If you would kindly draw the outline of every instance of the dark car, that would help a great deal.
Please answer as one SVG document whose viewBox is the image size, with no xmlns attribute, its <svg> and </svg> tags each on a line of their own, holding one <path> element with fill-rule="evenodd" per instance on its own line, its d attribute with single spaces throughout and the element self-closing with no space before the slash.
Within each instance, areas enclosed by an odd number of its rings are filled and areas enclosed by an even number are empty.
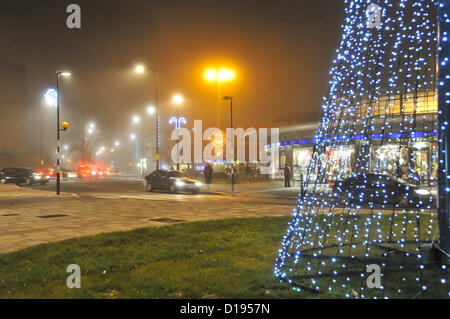
<svg viewBox="0 0 450 319">
<path fill-rule="evenodd" d="M 166 190 L 172 193 L 176 193 L 180 191 L 192 192 L 194 194 L 198 194 L 202 185 L 200 181 L 190 178 L 186 177 L 183 172 L 179 171 L 171 171 L 157 170 L 145 177 L 144 185 L 147 191 L 151 191 L 159 189 Z"/>
<path fill-rule="evenodd" d="M 363 206 L 379 205 L 386 206 L 405 207 L 428 208 L 436 206 L 436 200 L 431 191 L 427 189 L 398 178 L 386 175 L 376 174 L 360 174 L 335 183 L 332 190 L 335 198 L 342 203 L 349 202 L 347 203 Z"/>
<path fill-rule="evenodd" d="M 0 173 L 0 184 L 15 184 L 19 185 L 24 184 L 29 186 L 35 184 L 39 184 L 44 185 L 49 182 L 50 176 L 46 175 L 42 175 L 34 172 L 31 168 L 4 168 Z"/>
</svg>

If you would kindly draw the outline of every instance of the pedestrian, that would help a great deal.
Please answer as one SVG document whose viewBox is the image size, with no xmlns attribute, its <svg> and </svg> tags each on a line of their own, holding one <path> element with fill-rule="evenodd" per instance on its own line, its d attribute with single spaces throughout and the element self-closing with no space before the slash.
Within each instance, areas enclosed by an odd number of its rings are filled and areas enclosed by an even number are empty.
<svg viewBox="0 0 450 319">
<path fill-rule="evenodd" d="M 247 182 L 250 183 L 251 183 L 252 175 L 253 175 L 253 171 L 249 164 L 247 164 L 246 168 L 246 172 Z"/>
<path fill-rule="evenodd" d="M 233 165 L 230 169 L 229 171 L 231 187 L 232 189 L 232 193 L 234 193 L 234 186 L 236 182 L 236 174 L 235 176 L 236 167 Z"/>
<path fill-rule="evenodd" d="M 289 164 L 285 164 L 284 172 L 285 182 L 285 187 L 291 187 L 290 181 L 291 179 L 291 170 Z"/>
<path fill-rule="evenodd" d="M 208 191 L 210 189 L 210 185 L 212 181 L 213 170 L 211 165 L 208 163 L 207 163 L 204 169 L 205 183 L 207 186 Z"/>
</svg>

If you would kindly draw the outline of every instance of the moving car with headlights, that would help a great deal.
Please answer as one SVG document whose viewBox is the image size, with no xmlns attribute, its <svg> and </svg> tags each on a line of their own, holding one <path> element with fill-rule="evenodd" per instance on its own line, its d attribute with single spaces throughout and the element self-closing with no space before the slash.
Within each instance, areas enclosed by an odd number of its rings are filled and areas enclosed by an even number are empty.
<svg viewBox="0 0 450 319">
<path fill-rule="evenodd" d="M 43 175 L 33 172 L 33 170 L 29 168 L 6 168 L 0 171 L 0 184 L 15 184 L 19 185 L 24 184 L 28 186 L 35 184 L 44 185 L 50 181 L 50 175 Z"/>
<path fill-rule="evenodd" d="M 357 175 L 335 183 L 332 190 L 335 198 L 342 203 L 349 202 L 347 203 L 363 206 L 379 205 L 401 207 L 431 208 L 436 206 L 436 202 L 435 195 L 430 190 L 408 182 L 398 178 L 386 175 L 376 174 L 359 174 Z"/>
<path fill-rule="evenodd" d="M 147 191 L 151 191 L 159 189 L 167 190 L 171 193 L 184 192 L 191 192 L 194 194 L 198 194 L 202 185 L 200 181 L 187 177 L 186 177 L 184 173 L 180 171 L 168 171 L 158 170 L 145 177 L 144 185 Z"/>
</svg>

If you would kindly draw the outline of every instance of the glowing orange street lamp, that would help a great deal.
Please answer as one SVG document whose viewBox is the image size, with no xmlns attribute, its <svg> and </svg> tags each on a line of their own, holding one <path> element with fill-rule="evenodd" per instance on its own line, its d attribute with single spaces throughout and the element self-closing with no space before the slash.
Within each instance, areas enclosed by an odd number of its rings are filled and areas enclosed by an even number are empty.
<svg viewBox="0 0 450 319">
<path fill-rule="evenodd" d="M 219 69 L 221 70 L 209 69 L 205 72 L 205 77 L 207 81 L 211 82 L 216 81 L 217 83 L 217 98 L 218 114 L 218 118 L 217 122 L 218 128 L 221 128 L 221 88 L 222 82 L 230 81 L 234 80 L 235 76 L 235 72 L 231 70 L 224 68 Z"/>
</svg>

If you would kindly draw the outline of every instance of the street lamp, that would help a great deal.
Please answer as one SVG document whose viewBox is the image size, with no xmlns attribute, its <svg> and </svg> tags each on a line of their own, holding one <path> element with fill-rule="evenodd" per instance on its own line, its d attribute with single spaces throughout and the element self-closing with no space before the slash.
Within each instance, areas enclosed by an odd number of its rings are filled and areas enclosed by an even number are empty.
<svg viewBox="0 0 450 319">
<path fill-rule="evenodd" d="M 178 94 L 174 96 L 173 101 L 176 105 L 181 105 L 183 102 L 183 97 L 180 95 Z"/>
<path fill-rule="evenodd" d="M 144 146 L 143 139 L 144 141 L 144 136 L 143 131 L 141 126 L 140 125 L 138 135 L 139 133 L 139 138 L 135 137 L 136 141 L 136 158 L 138 162 L 142 162 L 142 157 L 146 156 L 145 155 L 145 151 L 143 150 Z M 141 120 L 140 116 L 136 115 L 134 116 L 133 117 L 133 124 L 138 125 L 140 124 Z M 139 174 L 140 174 L 141 177 L 143 174 L 143 170 L 142 166 L 139 166 L 140 170 Z"/>
<path fill-rule="evenodd" d="M 231 128 L 230 145 L 231 152 L 232 158 L 231 156 L 232 160 L 230 175 L 230 179 L 232 190 L 233 193 L 234 191 L 234 185 L 235 181 L 234 170 L 234 141 L 233 122 L 233 97 L 231 96 L 226 96 L 222 99 L 230 101 L 230 124 Z"/>
<path fill-rule="evenodd" d="M 181 121 L 179 114 L 179 107 L 183 102 L 184 100 L 182 96 L 178 94 L 176 94 L 173 99 L 174 104 L 178 106 L 177 109 L 177 121 L 176 128 L 178 129 L 177 132 L 177 171 L 179 171 L 179 141 L 180 143 L 179 134 L 179 130 L 181 126 Z M 184 122 L 186 122 L 186 121 L 183 117 Z M 170 120 L 169 123 L 171 123 Z"/>
<path fill-rule="evenodd" d="M 159 161 L 160 153 L 159 155 L 160 149 L 160 127 L 159 122 L 160 120 L 158 99 L 159 87 L 159 69 L 157 68 L 151 68 L 151 69 L 155 74 L 156 79 L 155 80 L 155 101 L 154 112 L 152 108 L 152 114 L 156 113 L 155 120 L 155 136 L 156 144 L 155 142 L 156 148 L 155 158 L 156 162 L 156 169 L 159 170 L 160 166 L 160 159 Z M 137 65 L 135 69 L 135 73 L 141 74 L 145 72 L 145 67 L 142 65 Z M 147 110 L 149 113 L 149 108 Z"/>
<path fill-rule="evenodd" d="M 138 116 L 133 116 L 133 123 L 135 124 L 139 124 L 141 120 L 142 119 Z"/>
<path fill-rule="evenodd" d="M 218 114 L 217 123 L 219 130 L 221 127 L 221 92 L 222 82 L 230 81 L 234 80 L 235 76 L 235 72 L 231 70 L 224 68 L 219 69 L 221 70 L 209 69 L 205 72 L 205 78 L 210 82 L 216 81 L 217 83 L 217 100 Z"/>
<path fill-rule="evenodd" d="M 57 104 L 57 93 L 55 89 L 47 89 L 43 96 L 44 101 L 43 99 L 45 105 L 56 108 Z M 44 165 L 44 114 L 42 111 L 41 116 L 41 146 L 40 159 L 41 165 Z"/>
<path fill-rule="evenodd" d="M 54 89 L 48 89 L 44 95 L 44 99 L 46 104 L 49 106 L 57 107 L 57 91 Z"/>
<path fill-rule="evenodd" d="M 62 130 L 60 127 L 60 77 L 67 77 L 71 75 L 69 72 L 65 72 L 57 71 L 56 74 L 56 79 L 57 85 L 56 96 L 57 104 L 56 102 L 57 112 L 57 179 L 56 188 L 57 195 L 60 195 L 61 191 L 61 183 L 60 178 L 61 180 L 60 157 L 60 131 L 64 130 L 65 131 L 68 127 L 68 123 L 64 122 L 62 125 Z"/>
<path fill-rule="evenodd" d="M 175 127 L 175 129 L 179 130 L 180 129 L 182 125 L 187 125 L 187 120 L 183 117 L 179 117 L 177 114 L 177 117 L 174 117 L 170 118 L 169 123 L 171 125 L 173 124 Z M 177 172 L 179 169 L 179 132 L 178 130 L 177 148 Z"/>
<path fill-rule="evenodd" d="M 152 115 L 154 115 L 156 113 L 156 109 L 155 106 L 148 106 L 147 109 L 147 114 Z"/>
<path fill-rule="evenodd" d="M 140 74 L 144 73 L 145 71 L 145 67 L 142 65 L 137 65 L 135 69 L 136 72 Z"/>
<path fill-rule="evenodd" d="M 85 130 L 82 131 L 81 155 L 81 159 L 83 163 L 87 160 L 88 148 L 91 143 L 94 139 L 98 131 L 98 129 L 95 123 L 91 122 L 86 128 Z M 87 135 L 85 135 L 85 131 L 86 129 Z"/>
</svg>

